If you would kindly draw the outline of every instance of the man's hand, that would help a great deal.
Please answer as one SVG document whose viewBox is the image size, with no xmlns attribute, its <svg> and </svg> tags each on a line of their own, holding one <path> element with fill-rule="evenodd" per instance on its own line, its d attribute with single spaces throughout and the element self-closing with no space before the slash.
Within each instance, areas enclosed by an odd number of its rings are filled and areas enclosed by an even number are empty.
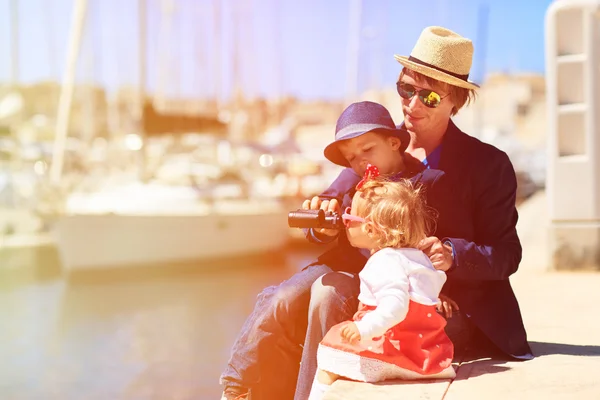
<svg viewBox="0 0 600 400">
<path fill-rule="evenodd" d="M 418 245 L 418 249 L 423 251 L 430 259 L 433 265 L 437 270 L 446 271 L 451 268 L 453 261 L 453 253 L 451 245 L 443 244 L 436 236 L 424 238 Z"/>
<path fill-rule="evenodd" d="M 456 302 L 447 296 L 443 294 L 440 293 L 439 298 L 440 301 L 437 306 L 438 311 L 440 311 L 445 317 L 447 319 L 451 318 L 453 310 L 459 310 L 459 308 Z"/>
<path fill-rule="evenodd" d="M 318 196 L 314 196 L 312 199 L 308 199 L 304 201 L 302 205 L 302 209 L 309 210 L 316 210 L 321 209 L 326 212 L 331 211 L 339 214 L 341 209 L 340 205 L 337 199 L 327 200 L 329 199 L 321 200 Z M 339 231 L 335 229 L 325 229 L 322 228 L 314 230 L 315 232 L 329 236 L 333 236 L 338 235 Z"/>
<path fill-rule="evenodd" d="M 361 340 L 361 336 L 359 332 L 358 328 L 354 322 L 352 322 L 345 325 L 341 328 L 340 334 L 343 340 L 344 340 L 351 343 L 355 341 L 359 341 Z"/>
</svg>

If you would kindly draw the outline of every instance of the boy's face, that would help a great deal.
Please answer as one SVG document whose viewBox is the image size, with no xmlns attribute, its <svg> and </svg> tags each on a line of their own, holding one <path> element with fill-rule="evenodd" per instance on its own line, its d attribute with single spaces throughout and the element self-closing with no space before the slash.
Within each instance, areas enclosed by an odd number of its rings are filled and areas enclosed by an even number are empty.
<svg viewBox="0 0 600 400">
<path fill-rule="evenodd" d="M 339 150 L 355 172 L 361 176 L 365 173 L 366 168 L 369 163 L 376 166 L 381 174 L 386 175 L 400 172 L 403 168 L 402 154 L 399 150 L 401 143 L 400 139 L 396 137 L 374 132 L 368 132 L 355 138 L 346 140 L 339 143 Z"/>
<path fill-rule="evenodd" d="M 376 243 L 369 234 L 370 229 L 369 222 L 348 221 L 346 227 L 346 234 L 351 245 L 358 248 L 373 249 L 376 247 Z M 350 215 L 359 216 L 358 211 L 364 209 L 365 203 L 366 200 L 361 197 L 359 191 L 353 197 Z"/>
</svg>

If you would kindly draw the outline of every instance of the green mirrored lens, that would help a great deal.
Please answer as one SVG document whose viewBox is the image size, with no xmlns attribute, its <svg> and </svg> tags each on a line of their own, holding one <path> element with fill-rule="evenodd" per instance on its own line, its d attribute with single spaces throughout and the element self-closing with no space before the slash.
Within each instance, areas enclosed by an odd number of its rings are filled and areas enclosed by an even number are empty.
<svg viewBox="0 0 600 400">
<path fill-rule="evenodd" d="M 419 97 L 423 104 L 427 106 L 428 107 L 433 108 L 437 107 L 440 103 L 441 102 L 441 98 L 439 94 L 433 91 L 429 90 L 423 90 L 419 91 Z"/>
</svg>

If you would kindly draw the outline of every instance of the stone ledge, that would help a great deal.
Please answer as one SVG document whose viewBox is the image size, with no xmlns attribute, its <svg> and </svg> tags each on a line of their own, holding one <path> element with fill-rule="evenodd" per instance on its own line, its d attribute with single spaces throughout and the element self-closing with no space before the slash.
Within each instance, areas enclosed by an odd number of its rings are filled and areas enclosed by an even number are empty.
<svg viewBox="0 0 600 400">
<path fill-rule="evenodd" d="M 373 400 L 405 399 L 416 400 L 435 400 L 442 399 L 449 387 L 451 379 L 441 379 L 439 380 L 405 381 L 399 380 L 392 380 L 374 384 L 342 380 L 336 381 L 325 395 L 323 400 L 362 400 L 366 399 Z"/>
</svg>

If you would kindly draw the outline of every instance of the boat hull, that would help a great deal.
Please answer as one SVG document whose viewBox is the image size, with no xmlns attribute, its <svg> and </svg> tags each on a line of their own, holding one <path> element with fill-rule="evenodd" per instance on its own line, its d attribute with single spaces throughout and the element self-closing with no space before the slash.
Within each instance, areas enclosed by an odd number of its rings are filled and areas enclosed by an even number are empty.
<svg viewBox="0 0 600 400">
<path fill-rule="evenodd" d="M 289 230 L 285 216 L 278 212 L 259 214 L 245 214 L 175 215 L 75 215 L 65 216 L 56 221 L 55 234 L 61 261 L 65 269 L 107 268 L 140 265 L 151 265 L 208 260 L 235 257 L 272 251 L 285 245 L 289 237 Z"/>
</svg>

